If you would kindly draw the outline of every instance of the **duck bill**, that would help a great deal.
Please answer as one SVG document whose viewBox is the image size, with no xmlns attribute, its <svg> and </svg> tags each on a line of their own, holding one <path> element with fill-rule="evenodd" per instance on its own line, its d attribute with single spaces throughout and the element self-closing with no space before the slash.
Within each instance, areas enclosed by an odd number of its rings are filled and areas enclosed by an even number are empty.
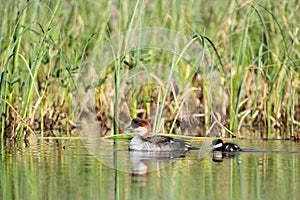
<svg viewBox="0 0 300 200">
<path fill-rule="evenodd" d="M 124 127 L 124 131 L 133 131 L 134 130 L 131 125 L 125 128 Z"/>
</svg>

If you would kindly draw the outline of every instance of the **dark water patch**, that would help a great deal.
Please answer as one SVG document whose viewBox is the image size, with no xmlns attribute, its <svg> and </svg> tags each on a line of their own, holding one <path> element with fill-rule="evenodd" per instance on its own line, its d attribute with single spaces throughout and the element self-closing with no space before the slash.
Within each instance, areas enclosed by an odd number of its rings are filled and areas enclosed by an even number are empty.
<svg viewBox="0 0 300 200">
<path fill-rule="evenodd" d="M 300 154 L 300 151 L 283 151 L 285 150 L 279 151 L 268 150 L 258 149 L 244 149 L 240 152 L 243 153 L 257 153 L 272 154 Z"/>
</svg>

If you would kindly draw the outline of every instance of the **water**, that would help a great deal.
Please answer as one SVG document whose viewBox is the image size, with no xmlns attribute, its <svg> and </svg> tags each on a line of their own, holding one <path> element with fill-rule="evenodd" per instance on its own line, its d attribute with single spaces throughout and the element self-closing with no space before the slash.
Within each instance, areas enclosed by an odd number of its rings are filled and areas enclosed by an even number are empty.
<svg viewBox="0 0 300 200">
<path fill-rule="evenodd" d="M 106 151 L 108 156 L 104 157 L 105 151 L 93 152 L 90 147 L 97 147 L 97 143 L 104 144 L 97 139 L 86 141 L 70 139 L 62 140 L 47 140 L 31 139 L 27 147 L 23 144 L 7 144 L 1 149 L 0 178 L 0 199 L 7 199 L 298 199 L 298 189 L 300 185 L 300 143 L 288 141 L 263 141 L 239 140 L 235 141 L 243 148 L 260 150 L 258 151 L 242 152 L 233 157 L 223 158 L 221 162 L 213 162 L 211 152 L 206 157 L 199 159 L 198 151 L 187 152 L 185 156 L 179 155 L 132 155 L 126 150 L 128 141 L 123 140 L 115 144 L 111 141 L 107 142 L 111 147 Z M 116 151 L 110 152 L 113 146 Z M 117 167 L 119 170 L 112 169 Z"/>
</svg>

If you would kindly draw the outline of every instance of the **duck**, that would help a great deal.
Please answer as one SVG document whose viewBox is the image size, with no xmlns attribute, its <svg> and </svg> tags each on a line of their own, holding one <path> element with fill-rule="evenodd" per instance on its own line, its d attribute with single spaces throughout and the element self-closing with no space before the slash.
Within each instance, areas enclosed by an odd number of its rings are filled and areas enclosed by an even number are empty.
<svg viewBox="0 0 300 200">
<path fill-rule="evenodd" d="M 136 133 L 136 134 L 131 140 L 129 144 L 129 150 L 144 151 L 164 152 L 177 151 L 186 151 L 190 149 L 191 147 L 184 141 L 179 139 L 175 139 L 167 136 L 150 136 L 151 130 L 151 126 L 148 120 L 146 120 L 139 118 L 134 118 L 131 122 L 130 126 L 125 129 L 127 131 L 131 131 Z"/>
<path fill-rule="evenodd" d="M 239 152 L 243 150 L 236 144 L 227 142 L 224 143 L 222 139 L 217 139 L 212 141 L 211 147 L 213 151 L 221 151 L 222 153 Z"/>
</svg>

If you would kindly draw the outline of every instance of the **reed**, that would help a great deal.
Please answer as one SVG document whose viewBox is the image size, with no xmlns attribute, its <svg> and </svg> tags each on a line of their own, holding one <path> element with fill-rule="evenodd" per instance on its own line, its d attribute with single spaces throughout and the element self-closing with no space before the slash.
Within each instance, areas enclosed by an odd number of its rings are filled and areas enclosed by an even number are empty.
<svg viewBox="0 0 300 200">
<path fill-rule="evenodd" d="M 183 90 L 190 91 L 194 98 L 196 112 L 190 113 L 201 128 L 205 127 L 207 131 L 211 123 L 211 113 L 217 111 L 221 116 L 223 124 L 241 137 L 285 138 L 299 134 L 299 36 L 298 13 L 299 3 L 294 1 L 280 3 L 268 0 L 261 2 L 251 0 L 246 2 L 230 1 L 207 2 L 203 1 L 142 1 L 130 2 L 96 1 L 82 2 L 58 1 L 1 1 L 0 16 L 0 59 L 1 137 L 22 138 L 32 134 L 47 136 L 52 132 L 57 136 L 70 136 L 74 127 L 73 94 L 76 89 L 75 75 L 83 69 L 84 62 L 93 65 L 102 62 L 93 49 L 107 38 L 122 32 L 137 28 L 141 30 L 137 37 L 137 48 L 133 51 L 126 51 L 126 45 L 114 54 L 116 59 L 106 66 L 101 66 L 97 84 L 92 86 L 96 89 L 95 105 L 101 126 L 108 131 L 114 129 L 116 134 L 119 130 L 119 113 L 125 110 L 119 104 L 121 83 L 125 75 L 131 70 L 143 68 L 149 79 L 159 82 L 160 91 L 154 89 L 151 81 L 147 83 L 146 89 L 140 89 L 138 75 L 131 86 L 129 113 L 130 117 L 138 116 L 141 109 L 155 122 L 155 131 L 161 130 L 163 118 L 168 126 L 166 130 L 177 133 L 176 124 L 184 115 L 182 108 L 185 94 Z M 142 49 L 145 43 L 142 28 L 147 27 L 159 27 L 176 31 L 189 37 L 193 44 L 198 38 L 199 46 L 207 50 L 211 58 L 210 64 L 203 68 L 204 61 L 199 69 L 195 68 L 197 62 L 191 63 L 182 56 L 185 50 L 176 54 L 155 49 Z M 156 110 L 156 119 L 151 116 L 153 104 L 160 105 Z M 158 77 L 152 76 L 153 72 L 161 70 L 163 74 Z M 194 130 L 193 135 L 203 135 L 203 130 Z M 174 75 L 180 77 L 177 85 L 173 84 Z M 218 78 L 210 76 L 216 71 L 220 74 Z M 160 66 L 167 66 L 167 70 L 162 70 Z M 133 37 L 128 34 L 124 39 Z M 190 82 L 190 88 L 185 88 Z M 218 96 L 222 91 L 222 98 Z M 110 91 L 115 91 L 111 96 Z"/>
</svg>

